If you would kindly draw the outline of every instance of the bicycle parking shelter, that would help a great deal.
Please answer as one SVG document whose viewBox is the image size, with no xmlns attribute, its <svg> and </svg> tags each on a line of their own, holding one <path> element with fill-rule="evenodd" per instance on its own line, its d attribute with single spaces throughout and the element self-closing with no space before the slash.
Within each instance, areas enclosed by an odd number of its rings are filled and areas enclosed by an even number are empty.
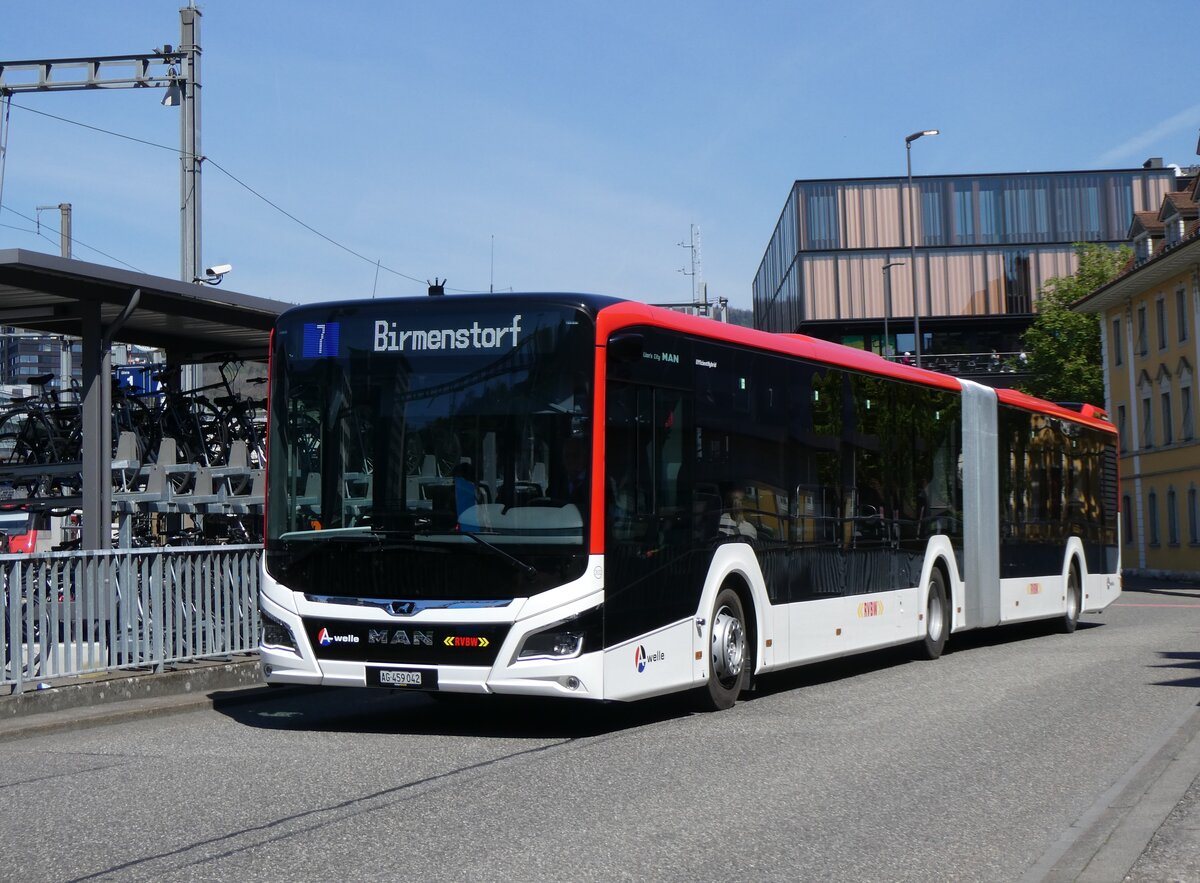
<svg viewBox="0 0 1200 883">
<path fill-rule="evenodd" d="M 171 364 L 197 364 L 232 355 L 246 361 L 266 361 L 270 331 L 276 316 L 292 304 L 22 249 L 0 249 L 0 325 L 82 339 L 82 390 L 83 446 L 82 470 L 83 549 L 109 548 L 112 505 L 111 468 L 111 344 L 124 343 L 164 349 Z"/>
</svg>

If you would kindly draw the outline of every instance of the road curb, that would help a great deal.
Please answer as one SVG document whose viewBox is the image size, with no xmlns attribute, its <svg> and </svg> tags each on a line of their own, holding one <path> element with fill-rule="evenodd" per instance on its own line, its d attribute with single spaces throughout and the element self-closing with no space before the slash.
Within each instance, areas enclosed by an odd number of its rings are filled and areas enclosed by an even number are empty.
<svg viewBox="0 0 1200 883">
<path fill-rule="evenodd" d="M 173 714 L 204 706 L 219 707 L 311 688 L 301 687 L 268 688 L 263 682 L 257 657 L 229 662 L 205 662 L 160 673 L 122 674 L 55 684 L 40 690 L 0 697 L 0 742 L 111 723 L 130 718 Z"/>
<path fill-rule="evenodd" d="M 1123 879 L 1141 856 L 1154 835 L 1200 775 L 1200 708 L 1190 708 L 1167 728 L 1135 764 L 1078 819 L 1022 878 L 1022 883 L 1065 883 L 1069 881 L 1106 883 Z"/>
</svg>

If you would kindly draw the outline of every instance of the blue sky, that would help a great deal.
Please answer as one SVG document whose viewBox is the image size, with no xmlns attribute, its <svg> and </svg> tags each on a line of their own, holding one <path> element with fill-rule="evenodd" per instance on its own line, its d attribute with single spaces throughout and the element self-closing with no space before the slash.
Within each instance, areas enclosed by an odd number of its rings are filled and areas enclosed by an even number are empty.
<svg viewBox="0 0 1200 883">
<path fill-rule="evenodd" d="M 212 167 L 203 174 L 203 262 L 234 265 L 224 287 L 292 302 L 424 293 L 423 279 L 447 278 L 448 289 L 596 291 L 655 303 L 690 300 L 689 226 L 700 228 L 701 273 L 711 295 L 748 309 L 752 280 L 791 183 L 795 179 L 905 174 L 904 135 L 928 127 L 943 133 L 913 145 L 914 174 L 1137 167 L 1151 155 L 1184 166 L 1195 163 L 1200 97 L 1186 88 L 1186 54 L 1178 51 L 1178 4 L 1007 2 L 982 5 L 926 0 L 821 4 L 805 2 L 344 2 L 209 0 L 202 9 L 202 152 L 264 196 L 362 258 L 305 230 Z M 72 202 L 76 258 L 179 277 L 179 166 L 176 154 L 40 116 L 37 110 L 173 148 L 179 146 L 179 111 L 160 106 L 161 90 L 16 95 L 11 113 L 0 215 L 0 245 L 57 253 L 57 212 L 41 212 L 43 239 L 33 232 L 36 206 Z M 3 11 L 0 60 L 138 54 L 179 40 L 179 0 L 9 1 Z"/>
</svg>

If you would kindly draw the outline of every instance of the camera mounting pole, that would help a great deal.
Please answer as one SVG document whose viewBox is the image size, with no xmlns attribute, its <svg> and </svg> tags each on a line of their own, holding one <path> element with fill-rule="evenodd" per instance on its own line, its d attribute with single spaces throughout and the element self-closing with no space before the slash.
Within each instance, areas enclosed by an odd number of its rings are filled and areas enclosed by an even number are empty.
<svg viewBox="0 0 1200 883">
<path fill-rule="evenodd" d="M 159 87 L 167 90 L 162 102 L 166 106 L 181 106 L 181 173 L 180 186 L 181 254 L 180 279 L 191 282 L 201 275 L 201 218 L 200 87 L 199 9 L 191 5 L 180 9 L 180 44 L 177 48 L 167 45 L 146 54 L 0 62 L 0 102 L 18 93 Z"/>
</svg>

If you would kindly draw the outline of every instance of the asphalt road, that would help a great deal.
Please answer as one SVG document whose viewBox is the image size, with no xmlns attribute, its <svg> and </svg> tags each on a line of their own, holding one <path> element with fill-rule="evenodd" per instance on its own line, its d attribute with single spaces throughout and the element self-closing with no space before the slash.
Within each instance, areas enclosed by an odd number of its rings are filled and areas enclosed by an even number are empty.
<svg viewBox="0 0 1200 883">
<path fill-rule="evenodd" d="M 1105 809 L 1151 769 L 1163 746 L 1194 714 L 1200 694 L 1200 592 L 1127 593 L 1104 616 L 1089 616 L 1075 635 L 1060 635 L 1039 624 L 956 637 L 952 652 L 937 662 L 915 662 L 903 651 L 888 651 L 770 676 L 755 697 L 719 714 L 692 714 L 684 699 L 613 707 L 516 701 L 448 702 L 368 690 L 273 694 L 258 701 L 7 741 L 0 756 L 0 877 L 17 880 L 443 879 L 524 880 L 1022 880 L 1073 878 L 1063 864 L 1090 855 Z"/>
</svg>

